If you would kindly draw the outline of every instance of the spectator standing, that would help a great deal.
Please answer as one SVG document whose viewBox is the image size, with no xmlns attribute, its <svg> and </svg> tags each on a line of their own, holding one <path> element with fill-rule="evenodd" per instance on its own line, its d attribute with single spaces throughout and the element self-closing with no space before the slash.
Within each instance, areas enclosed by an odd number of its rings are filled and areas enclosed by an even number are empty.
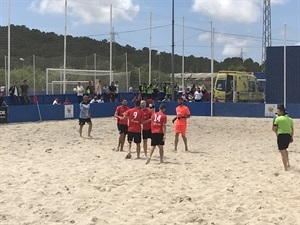
<svg viewBox="0 0 300 225">
<path fill-rule="evenodd" d="M 147 86 L 145 82 L 141 85 L 143 86 L 140 86 L 140 91 L 142 95 L 142 99 L 146 99 L 147 95 Z"/>
<path fill-rule="evenodd" d="M 27 80 L 24 80 L 22 85 L 20 86 L 21 92 L 22 97 L 24 101 L 24 104 L 28 105 L 30 103 L 30 99 L 28 93 L 29 87 L 27 83 Z"/>
<path fill-rule="evenodd" d="M 19 105 L 20 103 L 20 98 L 19 89 L 17 85 L 17 81 L 16 83 L 15 81 L 14 86 L 12 86 L 9 90 L 10 95 L 16 105 Z"/>
<path fill-rule="evenodd" d="M 153 86 L 152 90 L 153 88 L 153 98 L 156 102 L 158 100 L 159 86 L 159 84 L 157 83 L 154 85 Z"/>
<path fill-rule="evenodd" d="M 106 102 L 110 101 L 110 92 L 108 87 L 106 83 L 103 87 L 103 92 L 104 102 Z"/>
<path fill-rule="evenodd" d="M 6 89 L 6 87 L 4 86 L 0 86 L 0 93 L 3 94 L 5 93 Z"/>
<path fill-rule="evenodd" d="M 170 100 L 172 96 L 171 95 L 171 89 L 170 82 L 169 82 L 165 84 L 164 91 L 165 95 L 167 95 Z"/>
<path fill-rule="evenodd" d="M 149 84 L 147 88 L 147 99 L 152 99 L 153 97 L 153 85 L 151 84 Z"/>
<path fill-rule="evenodd" d="M 118 81 L 117 80 L 115 83 L 116 89 L 116 93 L 115 91 L 116 95 L 115 97 L 117 101 L 118 101 L 119 85 Z"/>
<path fill-rule="evenodd" d="M 98 99 L 100 99 L 102 95 L 103 89 L 102 88 L 101 79 L 100 81 L 99 79 L 98 84 L 96 88 L 96 92 Z"/>
<path fill-rule="evenodd" d="M 179 88 L 179 86 L 177 82 L 174 86 L 174 97 L 175 97 L 174 101 L 178 100 L 177 99 Z"/>
<path fill-rule="evenodd" d="M 111 82 L 111 85 L 109 87 L 110 98 L 110 102 L 115 102 L 116 100 L 117 92 L 116 94 L 117 88 L 114 83 L 115 82 Z"/>
<path fill-rule="evenodd" d="M 77 95 L 78 101 L 78 103 L 81 103 L 83 100 L 83 95 L 85 90 L 83 86 L 82 86 L 80 82 L 78 82 L 78 84 L 76 88 Z"/>
<path fill-rule="evenodd" d="M 88 95 L 89 99 L 92 99 L 95 93 L 95 89 L 93 83 L 92 85 L 92 81 L 89 81 L 89 82 L 86 88 L 86 94 Z"/>
<path fill-rule="evenodd" d="M 194 98 L 195 102 L 201 102 L 201 101 L 203 97 L 203 93 L 201 92 L 199 87 L 198 86 L 194 94 Z"/>
</svg>

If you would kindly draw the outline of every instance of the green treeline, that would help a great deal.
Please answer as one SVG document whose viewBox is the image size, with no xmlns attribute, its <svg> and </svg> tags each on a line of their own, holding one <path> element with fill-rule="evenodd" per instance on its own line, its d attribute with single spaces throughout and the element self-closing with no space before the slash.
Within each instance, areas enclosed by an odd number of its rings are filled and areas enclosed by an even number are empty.
<svg viewBox="0 0 300 225">
<path fill-rule="evenodd" d="M 48 33 L 35 29 L 30 29 L 25 26 L 19 26 L 11 25 L 11 71 L 13 79 L 21 80 L 31 78 L 33 61 L 33 54 L 35 58 L 36 77 L 39 81 L 37 85 L 43 86 L 45 81 L 44 76 L 46 68 L 62 68 L 63 64 L 64 36 L 56 34 L 52 32 Z M 105 39 L 100 41 L 87 37 L 77 37 L 67 36 L 67 68 L 77 69 L 102 70 L 109 70 L 110 42 Z M 126 61 L 125 56 L 127 53 L 127 64 L 130 77 L 130 86 L 138 86 L 138 75 L 140 70 L 141 82 L 148 82 L 148 68 L 149 48 L 137 49 L 128 45 L 122 46 L 117 43 L 113 43 L 113 72 L 125 72 Z M 158 76 L 161 82 L 167 81 L 171 72 L 171 53 L 165 52 L 160 52 L 159 55 L 157 50 L 152 50 L 152 80 L 158 82 Z M 214 71 L 225 70 L 242 70 L 254 72 L 261 71 L 261 66 L 250 58 L 245 60 L 237 57 L 227 58 L 223 62 L 214 61 Z M 196 57 L 192 55 L 185 57 L 185 71 L 191 73 L 209 73 L 211 69 L 211 59 L 203 57 Z M 0 85 L 4 84 L 4 79 L 5 57 L 7 54 L 7 26 L 0 28 L 0 54 L 2 58 L 0 61 Z M 180 73 L 182 56 L 175 54 L 174 59 L 175 73 Z"/>
</svg>

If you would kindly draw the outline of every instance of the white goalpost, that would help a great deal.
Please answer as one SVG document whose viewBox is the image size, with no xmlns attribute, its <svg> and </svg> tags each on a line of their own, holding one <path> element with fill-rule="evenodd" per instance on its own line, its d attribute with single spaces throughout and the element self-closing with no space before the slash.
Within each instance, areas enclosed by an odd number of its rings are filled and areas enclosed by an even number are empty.
<svg viewBox="0 0 300 225">
<path fill-rule="evenodd" d="M 108 70 L 88 70 L 70 69 L 66 69 L 66 75 L 64 80 L 64 72 L 63 68 L 47 68 L 46 71 L 46 94 L 49 94 L 49 90 L 51 87 L 51 93 L 54 94 L 55 90 L 60 92 L 58 93 L 63 94 L 64 90 L 66 92 L 70 91 L 71 92 L 75 84 L 76 86 L 78 82 L 82 83 L 82 84 L 90 82 L 88 81 L 93 81 L 93 84 L 96 85 L 98 80 L 103 80 L 102 84 L 104 84 L 111 85 L 109 84 L 110 76 L 110 71 Z M 74 85 L 72 87 L 68 87 L 68 84 Z M 63 90 L 64 85 L 67 89 Z M 59 88 L 55 88 L 58 86 L 59 84 Z"/>
</svg>

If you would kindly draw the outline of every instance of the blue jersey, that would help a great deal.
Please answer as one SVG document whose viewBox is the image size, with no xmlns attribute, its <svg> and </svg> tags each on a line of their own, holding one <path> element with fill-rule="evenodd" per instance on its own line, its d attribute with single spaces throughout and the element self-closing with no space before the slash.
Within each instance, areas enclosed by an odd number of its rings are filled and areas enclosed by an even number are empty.
<svg viewBox="0 0 300 225">
<path fill-rule="evenodd" d="M 84 101 L 79 104 L 80 110 L 79 118 L 85 119 L 90 118 L 89 115 L 90 117 L 90 103 L 85 103 Z M 89 116 L 87 116 L 88 114 Z"/>
</svg>

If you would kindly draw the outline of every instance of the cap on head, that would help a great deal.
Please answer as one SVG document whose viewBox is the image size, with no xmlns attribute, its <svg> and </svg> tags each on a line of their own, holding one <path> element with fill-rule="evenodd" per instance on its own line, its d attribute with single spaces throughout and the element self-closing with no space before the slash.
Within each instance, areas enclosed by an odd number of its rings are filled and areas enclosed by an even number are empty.
<svg viewBox="0 0 300 225">
<path fill-rule="evenodd" d="M 286 110 L 284 106 L 285 105 L 279 105 L 277 109 L 283 113 L 284 114 L 286 114 Z"/>
</svg>

